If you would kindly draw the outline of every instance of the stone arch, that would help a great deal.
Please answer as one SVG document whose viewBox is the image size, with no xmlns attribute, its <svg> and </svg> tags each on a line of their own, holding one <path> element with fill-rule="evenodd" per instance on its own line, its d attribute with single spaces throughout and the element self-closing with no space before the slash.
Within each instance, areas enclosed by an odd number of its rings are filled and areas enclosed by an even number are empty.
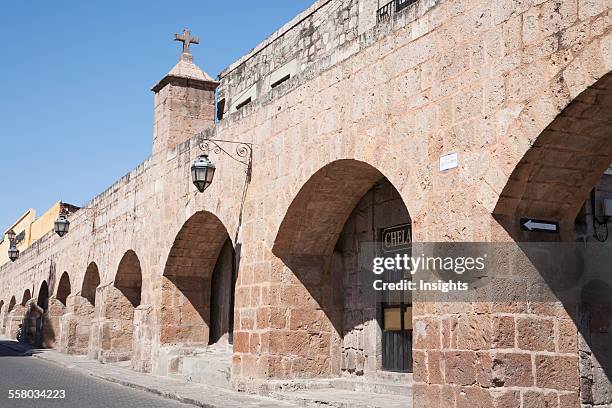
<svg viewBox="0 0 612 408">
<path fill-rule="evenodd" d="M 229 337 L 232 330 L 233 308 L 233 297 L 235 281 L 233 260 L 234 256 L 234 247 L 226 228 L 217 216 L 209 212 L 199 211 L 192 215 L 182 226 L 175 238 L 167 259 L 162 278 L 161 332 L 160 340 L 163 345 L 195 345 L 206 346 L 212 341 L 217 341 L 227 333 Z M 223 310 L 218 310 L 218 317 L 213 310 L 212 321 L 216 324 L 211 338 L 211 303 L 213 279 L 219 284 L 218 303 L 228 304 Z M 213 276 L 220 276 L 216 281 Z"/>
<path fill-rule="evenodd" d="M 64 272 L 61 277 L 57 289 L 56 293 L 56 297 L 65 307 L 66 305 L 67 299 L 71 292 L 71 285 L 70 278 L 67 272 Z"/>
<path fill-rule="evenodd" d="M 27 302 L 32 298 L 31 293 L 29 289 L 26 289 L 23 294 L 22 299 L 20 304 L 21 306 L 25 306 Z"/>
<path fill-rule="evenodd" d="M 492 212 L 493 216 L 514 241 L 565 241 L 568 248 L 582 254 L 586 244 L 572 246 L 568 243 L 576 241 L 577 217 L 585 219 L 585 204 L 592 201 L 589 195 L 601 181 L 605 171 L 612 162 L 612 72 L 608 72 L 587 86 L 563 107 L 555 118 L 542 126 L 543 130 L 532 142 L 513 169 L 502 190 Z M 602 383 L 608 384 L 612 376 L 612 359 L 608 348 L 598 347 L 604 337 L 607 345 L 612 339 L 612 320 L 609 316 L 610 304 L 593 305 L 591 296 L 567 300 L 556 288 L 560 276 L 547 276 L 544 270 L 539 270 L 548 284 L 548 289 L 557 296 L 566 313 L 557 312 L 554 317 L 561 321 L 573 319 L 573 327 L 585 341 L 579 343 L 576 355 L 579 361 L 576 382 L 580 381 L 581 401 L 584 405 L 591 403 L 588 395 L 600 388 Z M 520 218 L 532 218 L 556 221 L 560 224 L 560 234 L 551 234 L 521 230 Z M 609 299 L 612 294 L 612 288 L 599 281 L 596 286 L 599 297 Z M 594 376 L 589 367 L 594 367 L 602 373 L 597 381 L 585 380 Z M 594 288 L 592 282 L 585 288 L 587 296 Z M 589 275 L 588 267 L 580 272 Z M 590 207 L 586 211 L 593 215 Z"/>
<path fill-rule="evenodd" d="M 25 317 L 28 323 L 27 336 L 28 334 L 28 342 L 39 347 L 53 347 L 55 343 L 56 332 L 58 327 L 58 319 L 56 314 L 62 315 L 64 307 L 61 305 L 59 314 L 50 297 L 50 292 L 47 280 L 43 280 L 39 288 L 36 303 L 37 308 L 32 307 L 27 310 Z"/>
<path fill-rule="evenodd" d="M 519 218 L 523 216 L 560 221 L 563 229 L 570 230 L 573 226 L 574 220 L 589 192 L 612 162 L 612 72 L 605 75 L 574 98 L 544 130 L 535 140 L 514 168 L 506 183 L 493 210 L 493 215 L 512 236 L 520 240 L 527 239 L 527 234 L 520 232 Z M 571 234 L 565 234 L 560 238 L 571 241 Z"/>
<path fill-rule="evenodd" d="M 16 300 L 15 296 L 12 296 L 9 303 L 7 311 L 7 313 L 12 311 L 14 308 L 16 304 Z"/>
<path fill-rule="evenodd" d="M 48 309 L 49 303 L 49 290 L 48 285 L 46 280 L 43 280 L 43 281 L 39 289 L 37 299 L 37 305 L 46 311 Z"/>
<path fill-rule="evenodd" d="M 274 254 L 278 256 L 293 254 L 310 254 L 319 255 L 332 253 L 335 244 L 346 220 L 357 203 L 374 184 L 385 177 L 382 173 L 367 163 L 355 160 L 344 159 L 332 162 L 316 172 L 303 186 L 291 203 L 279 228 L 273 247 Z"/>
<path fill-rule="evenodd" d="M 142 272 L 139 258 L 133 250 L 128 250 L 124 255 L 120 261 L 114 283 L 114 286 L 121 292 L 134 308 L 139 306 L 141 302 L 142 282 Z"/>
<path fill-rule="evenodd" d="M 271 333 L 270 347 L 271 359 L 283 361 L 282 366 L 301 366 L 302 376 L 335 376 L 345 372 L 359 375 L 376 374 L 384 358 L 380 349 L 385 335 L 381 307 L 374 299 L 360 299 L 361 288 L 351 284 L 352 279 L 358 279 L 360 244 L 376 241 L 384 227 L 404 226 L 411 238 L 411 220 L 407 208 L 398 191 L 379 170 L 367 163 L 358 160 L 344 159 L 331 162 L 314 173 L 301 188 L 289 206 L 277 232 L 272 251 L 283 264 L 272 269 L 282 271 L 272 279 L 272 291 L 279 293 L 280 301 L 271 312 L 276 316 L 283 316 L 287 324 L 282 323 Z M 402 345 L 406 359 L 402 364 L 402 371 L 411 369 L 411 350 L 406 352 L 405 347 L 411 347 L 411 338 L 408 333 L 411 322 L 402 325 Z M 302 344 L 299 348 L 283 346 L 297 343 Z M 402 304 L 398 310 L 404 310 L 409 306 Z M 286 372 L 279 376 L 292 376 Z"/>
<path fill-rule="evenodd" d="M 88 266 L 85 273 L 82 286 L 81 292 L 81 296 L 87 300 L 91 305 L 96 306 L 96 295 L 97 289 L 101 282 L 98 268 L 96 262 L 91 262 Z"/>
</svg>

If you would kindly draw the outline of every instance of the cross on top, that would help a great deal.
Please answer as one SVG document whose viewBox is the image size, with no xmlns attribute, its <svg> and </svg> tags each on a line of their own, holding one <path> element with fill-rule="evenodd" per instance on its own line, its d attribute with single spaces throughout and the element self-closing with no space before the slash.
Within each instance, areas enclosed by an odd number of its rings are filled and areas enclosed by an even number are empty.
<svg viewBox="0 0 612 408">
<path fill-rule="evenodd" d="M 183 43 L 183 51 L 181 51 L 185 54 L 190 54 L 190 52 L 189 48 L 190 44 L 199 44 L 199 38 L 196 36 L 191 36 L 191 31 L 188 29 L 184 29 L 182 34 L 175 34 L 174 40 L 179 41 Z"/>
</svg>

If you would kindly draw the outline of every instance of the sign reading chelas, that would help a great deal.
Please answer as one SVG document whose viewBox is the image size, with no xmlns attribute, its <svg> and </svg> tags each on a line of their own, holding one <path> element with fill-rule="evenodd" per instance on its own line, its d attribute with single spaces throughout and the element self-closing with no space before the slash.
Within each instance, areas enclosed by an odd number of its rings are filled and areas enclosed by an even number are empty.
<svg viewBox="0 0 612 408">
<path fill-rule="evenodd" d="M 410 224 L 403 224 L 382 229 L 380 236 L 383 252 L 390 252 L 402 250 L 409 248 L 411 241 L 411 228 Z"/>
<path fill-rule="evenodd" d="M 555 233 L 559 233 L 559 223 L 555 221 L 551 221 L 543 220 L 528 218 L 521 218 L 520 221 L 521 229 L 525 231 Z"/>
</svg>

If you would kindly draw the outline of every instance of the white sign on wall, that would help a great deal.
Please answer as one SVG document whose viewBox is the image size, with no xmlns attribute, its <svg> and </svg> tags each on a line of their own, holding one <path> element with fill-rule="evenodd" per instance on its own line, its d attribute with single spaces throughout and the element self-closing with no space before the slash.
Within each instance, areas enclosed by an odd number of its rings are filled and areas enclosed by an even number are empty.
<svg viewBox="0 0 612 408">
<path fill-rule="evenodd" d="M 440 157 L 439 164 L 439 168 L 440 172 L 441 172 L 458 167 L 458 154 L 456 153 L 451 153 Z"/>
</svg>

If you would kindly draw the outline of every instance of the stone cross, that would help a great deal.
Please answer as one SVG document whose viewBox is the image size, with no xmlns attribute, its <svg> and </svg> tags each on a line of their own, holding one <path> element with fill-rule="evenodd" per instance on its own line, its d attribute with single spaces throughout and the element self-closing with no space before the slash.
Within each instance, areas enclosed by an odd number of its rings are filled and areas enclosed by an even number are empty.
<svg viewBox="0 0 612 408">
<path fill-rule="evenodd" d="M 199 38 L 196 36 L 191 36 L 191 31 L 188 29 L 184 29 L 183 33 L 182 35 L 176 34 L 175 35 L 174 40 L 177 41 L 181 41 L 183 44 L 183 51 L 181 51 L 185 54 L 190 54 L 190 52 L 189 47 L 191 43 L 195 44 L 199 44 Z"/>
</svg>

